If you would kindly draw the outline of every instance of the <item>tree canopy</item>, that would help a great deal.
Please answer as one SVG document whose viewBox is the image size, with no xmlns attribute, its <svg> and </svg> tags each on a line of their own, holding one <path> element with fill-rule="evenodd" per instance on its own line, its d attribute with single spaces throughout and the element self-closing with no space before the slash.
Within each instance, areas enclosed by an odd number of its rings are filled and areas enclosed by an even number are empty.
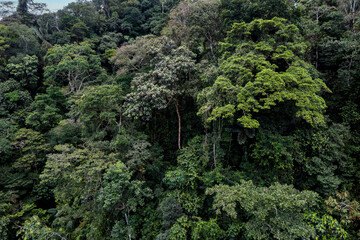
<svg viewBox="0 0 360 240">
<path fill-rule="evenodd" d="M 305 0 L 299 1 L 273 0 L 80 0 L 72 2 L 58 10 L 50 11 L 45 4 L 32 0 L 0 1 L 0 239 L 9 240 L 120 240 L 235 240 L 321 240 L 354 240 L 360 238 L 360 146 L 360 95 L 359 0 L 344 1 Z"/>
</svg>

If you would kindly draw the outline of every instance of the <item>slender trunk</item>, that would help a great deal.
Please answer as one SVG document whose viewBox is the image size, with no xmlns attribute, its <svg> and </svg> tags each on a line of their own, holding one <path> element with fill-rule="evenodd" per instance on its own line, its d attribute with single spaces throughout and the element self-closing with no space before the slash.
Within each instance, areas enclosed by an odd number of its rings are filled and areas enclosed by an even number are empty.
<svg viewBox="0 0 360 240">
<path fill-rule="evenodd" d="M 350 73 L 351 69 L 353 60 L 353 55 L 352 53 L 352 57 L 351 57 L 348 69 L 348 75 L 347 82 L 347 86 L 350 87 L 350 84 L 351 72 Z"/>
<path fill-rule="evenodd" d="M 219 120 L 218 133 L 214 132 L 214 138 L 213 149 L 214 165 L 215 169 L 217 165 L 216 152 L 216 143 L 219 143 L 219 146 L 221 141 L 222 125 L 222 120 Z"/>
<path fill-rule="evenodd" d="M 231 151 L 233 137 L 233 133 L 230 133 L 230 139 L 228 151 L 230 154 Z M 227 159 L 227 165 L 229 163 L 230 159 L 230 155 L 229 153 Z"/>
<path fill-rule="evenodd" d="M 109 18 L 110 20 L 111 15 L 110 14 L 110 4 L 108 0 L 105 0 L 104 3 L 104 8 L 105 14 L 108 20 Z"/>
<path fill-rule="evenodd" d="M 207 138 L 208 140 L 207 129 L 206 127 L 205 130 L 205 143 L 203 144 L 207 145 L 208 143 Z"/>
<path fill-rule="evenodd" d="M 316 69 L 318 69 L 318 62 L 319 54 L 318 49 L 318 45 L 316 45 Z"/>
<path fill-rule="evenodd" d="M 210 49 L 211 49 L 212 56 L 214 59 L 215 60 L 216 60 L 216 56 L 215 56 L 213 43 L 211 41 L 210 45 Z"/>
<path fill-rule="evenodd" d="M 55 18 L 55 23 L 56 25 L 55 26 L 58 31 L 58 32 L 62 32 L 61 31 L 59 27 L 58 17 L 56 15 Z"/>
<path fill-rule="evenodd" d="M 216 169 L 216 164 L 217 166 L 216 161 L 216 139 L 213 143 L 213 156 L 214 166 Z"/>
<path fill-rule="evenodd" d="M 125 218 L 127 226 L 129 226 L 128 217 L 128 216 L 125 210 Z M 129 230 L 128 234 L 129 240 L 131 240 L 131 233 Z"/>
<path fill-rule="evenodd" d="M 178 149 L 181 149 L 181 117 L 179 111 L 178 103 L 176 99 L 175 104 L 175 106 L 178 118 Z"/>
<path fill-rule="evenodd" d="M 122 115 L 120 114 L 118 125 L 118 130 L 120 130 L 122 123 Z"/>
</svg>

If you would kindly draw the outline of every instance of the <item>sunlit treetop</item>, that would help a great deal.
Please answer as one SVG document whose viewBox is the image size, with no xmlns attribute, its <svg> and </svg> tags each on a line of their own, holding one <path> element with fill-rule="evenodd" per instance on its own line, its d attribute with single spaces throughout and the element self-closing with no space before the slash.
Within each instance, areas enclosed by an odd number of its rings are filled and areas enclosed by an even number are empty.
<svg viewBox="0 0 360 240">
<path fill-rule="evenodd" d="M 318 78 L 316 70 L 309 64 L 303 60 L 308 46 L 302 39 L 296 26 L 292 24 L 287 24 L 285 19 L 275 18 L 269 20 L 258 19 L 248 23 L 235 23 L 224 42 L 221 44 L 223 55 L 220 61 L 220 74 L 213 85 L 203 90 L 197 97 L 202 106 L 198 112 L 209 122 L 221 118 L 234 118 L 246 128 L 257 128 L 260 124 L 257 117 L 262 110 L 274 108 L 281 102 L 294 102 L 297 108 L 296 116 L 315 126 L 324 124 L 323 112 L 326 107 L 325 100 L 318 94 L 323 90 L 330 91 L 322 80 Z"/>
</svg>

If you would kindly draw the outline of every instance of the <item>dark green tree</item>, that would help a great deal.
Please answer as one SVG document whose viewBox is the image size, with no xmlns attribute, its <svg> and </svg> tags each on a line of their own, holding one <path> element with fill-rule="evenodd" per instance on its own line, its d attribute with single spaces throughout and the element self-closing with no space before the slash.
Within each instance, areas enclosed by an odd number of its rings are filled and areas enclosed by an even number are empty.
<svg viewBox="0 0 360 240">
<path fill-rule="evenodd" d="M 184 90 L 187 85 L 191 84 L 192 74 L 195 70 L 194 54 L 185 47 L 180 47 L 176 48 L 173 42 L 167 38 L 160 38 L 154 40 L 152 49 L 150 50 L 155 56 L 153 60 L 153 65 L 154 69 L 148 73 L 138 74 L 132 82 L 132 87 L 134 91 L 126 96 L 127 101 L 125 106 L 126 110 L 125 114 L 131 117 L 149 119 L 153 109 L 164 109 L 170 104 L 174 104 L 178 119 L 178 148 L 181 149 L 181 117 L 179 107 L 179 99 L 186 94 Z"/>
<path fill-rule="evenodd" d="M 234 219 L 239 215 L 238 204 L 248 213 L 249 220 L 245 223 L 246 233 L 250 238 L 259 239 L 296 239 L 300 237 L 307 239 L 311 239 L 315 231 L 307 224 L 304 214 L 310 211 L 312 207 L 316 206 L 316 201 L 318 196 L 315 192 L 307 191 L 300 192 L 289 185 L 282 185 L 278 183 L 273 184 L 269 188 L 263 187 L 257 187 L 250 181 L 242 181 L 234 186 L 222 185 L 218 185 L 212 188 L 206 189 L 206 194 L 215 194 L 214 204 L 213 207 L 218 215 L 223 211 Z"/>
<path fill-rule="evenodd" d="M 32 110 L 29 114 L 26 119 L 26 124 L 30 126 L 39 131 L 45 132 L 56 126 L 64 117 L 66 110 L 66 98 L 61 91 L 59 87 L 51 86 L 47 88 L 47 89 L 45 94 L 37 94 L 31 106 Z"/>
</svg>

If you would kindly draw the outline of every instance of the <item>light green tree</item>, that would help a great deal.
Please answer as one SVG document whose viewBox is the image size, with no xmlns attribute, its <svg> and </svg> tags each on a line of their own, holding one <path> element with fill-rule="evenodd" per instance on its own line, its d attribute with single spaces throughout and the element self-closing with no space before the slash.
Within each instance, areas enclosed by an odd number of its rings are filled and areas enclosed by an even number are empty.
<svg viewBox="0 0 360 240">
<path fill-rule="evenodd" d="M 316 233 L 315 234 L 315 240 L 336 240 L 349 239 L 349 237 L 348 233 L 344 230 L 339 222 L 330 215 L 326 214 L 320 217 L 317 213 L 313 213 L 311 214 L 306 214 L 306 221 L 310 224 L 308 225 L 312 226 Z"/>
<path fill-rule="evenodd" d="M 212 121 L 219 118 L 234 118 L 246 128 L 257 128 L 260 124 L 257 116 L 264 110 L 273 108 L 281 102 L 294 102 L 297 108 L 296 116 L 315 126 L 324 124 L 323 112 L 326 107 L 324 99 L 318 94 L 322 91 L 329 90 L 323 81 L 317 77 L 314 68 L 303 60 L 307 47 L 306 43 L 300 37 L 298 28 L 294 25 L 286 23 L 286 19 L 274 18 L 270 20 L 257 19 L 249 23 L 235 23 L 224 42 L 221 43 L 223 54 L 220 64 L 220 74 L 213 85 L 203 90 L 198 96 L 198 100 L 201 105 L 199 114 L 204 116 L 207 121 Z"/>
<path fill-rule="evenodd" d="M 25 221 L 24 225 L 19 229 L 16 235 L 25 240 L 40 240 L 51 239 L 58 238 L 56 239 L 66 240 L 66 238 L 55 232 L 53 232 L 51 228 L 46 226 L 41 222 L 39 217 L 35 215 L 30 218 L 30 219 Z"/>
</svg>

